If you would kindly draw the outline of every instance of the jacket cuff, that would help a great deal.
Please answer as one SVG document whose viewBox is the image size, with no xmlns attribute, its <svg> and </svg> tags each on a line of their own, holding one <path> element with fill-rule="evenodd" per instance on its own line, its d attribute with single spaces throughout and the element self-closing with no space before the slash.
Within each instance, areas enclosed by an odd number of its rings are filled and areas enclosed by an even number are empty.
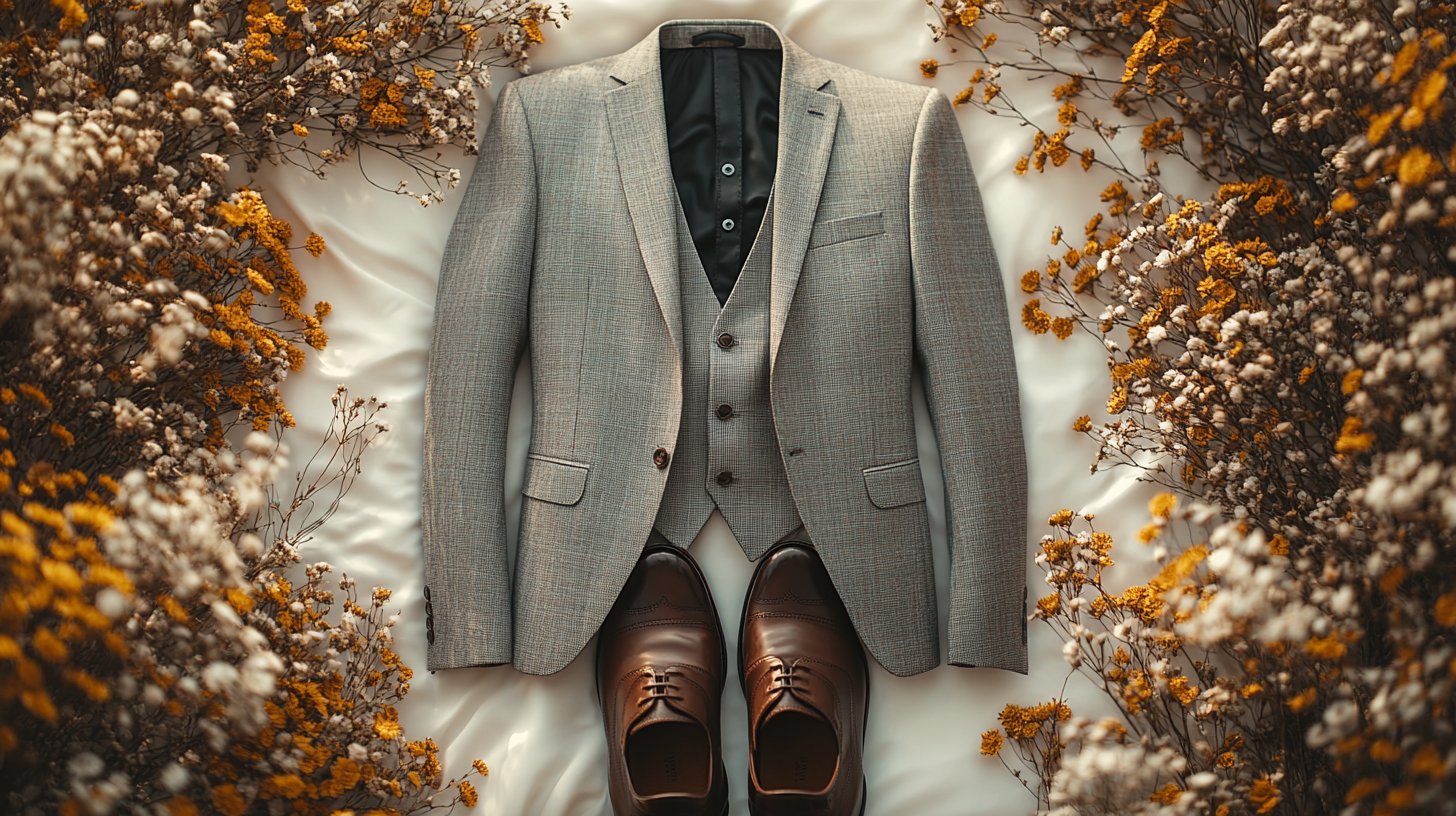
<svg viewBox="0 0 1456 816">
<path fill-rule="evenodd" d="M 457 668 L 504 665 L 512 662 L 512 637 L 509 610 L 503 617 L 499 614 L 491 615 L 489 610 L 493 605 L 490 598 L 458 597 L 457 593 L 426 585 L 423 591 L 425 602 L 425 633 L 427 644 L 427 671 Z M 451 612 L 466 612 L 462 616 Z"/>
</svg>

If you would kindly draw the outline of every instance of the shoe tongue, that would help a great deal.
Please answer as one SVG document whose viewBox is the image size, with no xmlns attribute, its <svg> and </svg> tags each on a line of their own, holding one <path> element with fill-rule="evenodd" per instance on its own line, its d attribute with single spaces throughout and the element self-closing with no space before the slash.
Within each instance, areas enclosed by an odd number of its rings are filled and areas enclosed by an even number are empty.
<svg viewBox="0 0 1456 816">
<path fill-rule="evenodd" d="M 791 689 L 786 689 L 765 708 L 759 719 L 760 727 L 776 716 L 788 713 L 801 713 L 828 722 L 828 718 L 816 707 L 803 699 Z"/>
<path fill-rule="evenodd" d="M 634 734 L 651 725 L 662 723 L 683 723 L 696 724 L 697 721 L 674 708 L 661 698 L 650 703 L 642 714 L 631 726 L 628 731 L 628 735 Z"/>
</svg>

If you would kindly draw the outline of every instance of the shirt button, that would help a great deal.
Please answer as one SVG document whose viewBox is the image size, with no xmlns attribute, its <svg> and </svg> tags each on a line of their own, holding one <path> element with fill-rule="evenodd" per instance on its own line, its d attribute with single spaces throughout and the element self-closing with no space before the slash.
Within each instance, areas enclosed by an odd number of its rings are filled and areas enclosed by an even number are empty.
<svg viewBox="0 0 1456 816">
<path fill-rule="evenodd" d="M 726 332 L 719 335 L 716 340 L 717 344 L 720 348 L 727 349 L 735 345 L 735 339 L 731 333 L 726 333 Z"/>
<path fill-rule="evenodd" d="M 722 174 L 726 176 L 732 176 L 736 171 L 735 166 L 731 163 L 726 163 L 722 165 L 721 170 Z"/>
<path fill-rule="evenodd" d="M 653 462 L 658 469 L 664 469 L 668 466 L 670 459 L 670 454 L 664 447 L 658 447 L 653 454 Z"/>
<path fill-rule="evenodd" d="M 731 219 L 724 219 L 721 224 L 722 228 L 726 231 L 732 231 L 735 226 L 735 222 Z"/>
<path fill-rule="evenodd" d="M 730 418 L 734 415 L 734 410 L 732 406 L 726 403 L 717 406 L 716 415 L 720 420 L 726 420 Z"/>
<path fill-rule="evenodd" d="M 723 471 L 716 475 L 716 482 L 719 486 L 724 487 L 731 485 L 734 481 L 734 477 L 732 471 Z"/>
</svg>

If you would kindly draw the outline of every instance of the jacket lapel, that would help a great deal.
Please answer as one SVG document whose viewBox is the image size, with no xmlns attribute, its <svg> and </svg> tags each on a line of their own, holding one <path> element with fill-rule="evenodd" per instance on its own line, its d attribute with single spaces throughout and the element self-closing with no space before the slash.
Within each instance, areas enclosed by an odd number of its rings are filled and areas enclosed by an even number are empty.
<svg viewBox="0 0 1456 816">
<path fill-rule="evenodd" d="M 603 96 L 626 199 L 645 265 L 680 362 L 683 355 L 679 275 L 677 265 L 676 233 L 678 198 L 672 175 L 667 140 L 660 69 L 658 29 L 623 55 L 611 76 L 622 85 L 606 92 Z"/>
<path fill-rule="evenodd" d="M 800 71 L 791 71 L 795 61 L 791 56 L 809 57 L 786 40 L 784 69 L 780 95 L 779 146 L 775 180 L 769 356 L 771 377 L 806 252 L 832 150 L 840 106 L 839 97 L 803 83 Z"/>
<path fill-rule="evenodd" d="M 678 202 L 667 143 L 660 61 L 660 25 L 630 50 L 622 53 L 609 76 L 620 85 L 603 93 L 619 169 L 637 240 L 659 305 L 680 361 L 683 351 L 679 272 L 677 267 L 676 232 Z M 766 23 L 754 23 L 773 30 L 783 48 L 772 238 L 770 334 L 770 374 L 776 357 L 804 259 L 832 149 L 841 104 L 820 61 Z M 704 20 L 690 22 L 707 30 L 725 25 L 743 26 L 744 21 Z"/>
</svg>

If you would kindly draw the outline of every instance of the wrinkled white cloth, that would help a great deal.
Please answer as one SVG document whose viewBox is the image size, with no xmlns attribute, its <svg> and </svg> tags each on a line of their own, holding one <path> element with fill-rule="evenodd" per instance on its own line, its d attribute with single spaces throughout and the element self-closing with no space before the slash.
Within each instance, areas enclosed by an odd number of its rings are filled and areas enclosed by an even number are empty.
<svg viewBox="0 0 1456 816">
<path fill-rule="evenodd" d="M 398 652 L 418 672 L 400 714 L 409 739 L 432 737 L 442 748 L 447 777 L 459 776 L 479 757 L 491 767 L 475 812 L 508 816 L 608 816 L 606 741 L 593 689 L 593 642 L 564 672 L 546 678 L 523 675 L 508 667 L 424 672 L 423 568 L 419 532 L 423 389 L 439 261 L 465 182 L 444 203 L 427 208 L 385 189 L 411 174 L 388 157 L 365 151 L 357 163 L 335 167 L 327 182 L 295 169 L 270 167 L 258 180 L 277 216 L 291 220 L 297 236 L 320 233 L 329 249 L 319 260 L 298 252 L 297 263 L 310 288 L 303 307 L 327 299 L 334 307 L 323 326 L 331 338 L 281 389 L 298 426 L 284 435 L 299 466 L 322 437 L 330 416 L 329 394 L 341 382 L 356 396 L 377 396 L 389 404 L 380 417 L 391 427 L 365 455 L 362 474 L 336 513 L 303 549 L 304 561 L 327 560 L 366 587 L 392 588 Z M 1064 251 L 1047 243 L 1053 226 L 1061 225 L 1076 243 L 1109 178 L 1069 166 L 1017 177 L 1012 167 L 1030 148 L 1032 131 L 966 107 L 958 112 L 1003 269 L 1012 313 L 1031 486 L 1026 564 L 1032 600 L 1049 591 L 1032 561 L 1048 515 L 1063 507 L 1097 512 L 1097 526 L 1118 538 L 1119 587 L 1152 575 L 1151 554 L 1135 541 L 1151 491 L 1125 470 L 1089 478 L 1095 445 L 1069 429 L 1079 414 L 1103 421 L 1109 387 L 1102 348 L 1083 332 L 1062 343 L 1021 329 L 1019 278 Z M 1057 635 L 1041 622 L 1030 623 L 1030 676 L 989 669 L 940 668 L 912 678 L 896 678 L 873 663 L 865 762 L 868 785 L 867 816 L 1028 813 L 1034 800 L 996 759 L 980 756 L 980 737 L 1006 703 L 1031 704 L 1057 696 L 1069 671 Z M 930 41 L 934 11 L 918 0 L 571 0 L 572 17 L 532 54 L 535 71 L 620 53 L 665 19 L 725 17 L 767 20 L 811 53 L 878 75 L 938 87 L 953 97 L 977 65 L 973 56 Z M 731 646 L 751 568 L 716 512 L 690 549 L 704 566 Z M 938 457 L 917 381 L 916 412 L 934 538 L 944 652 L 947 559 Z M 746 705 L 735 681 L 725 689 L 723 732 L 733 814 L 746 814 Z M 513 538 L 530 423 L 530 372 L 523 366 L 513 405 L 506 486 Z M 1046 81 L 1029 85 L 1008 68 L 1001 81 L 1032 120 L 1054 130 L 1057 109 Z M 1074 711 L 1100 717 L 1111 710 L 1086 680 L 1075 678 L 1065 687 Z M 1008 61 L 1016 56 L 1015 28 L 1002 26 L 1001 42 L 991 52 Z M 931 56 L 949 63 L 934 80 L 922 77 L 917 65 Z M 475 161 L 455 150 L 444 158 L 468 177 Z M 515 73 L 497 69 L 491 100 Z M 489 98 L 479 111 L 482 131 L 491 111 Z"/>
</svg>

